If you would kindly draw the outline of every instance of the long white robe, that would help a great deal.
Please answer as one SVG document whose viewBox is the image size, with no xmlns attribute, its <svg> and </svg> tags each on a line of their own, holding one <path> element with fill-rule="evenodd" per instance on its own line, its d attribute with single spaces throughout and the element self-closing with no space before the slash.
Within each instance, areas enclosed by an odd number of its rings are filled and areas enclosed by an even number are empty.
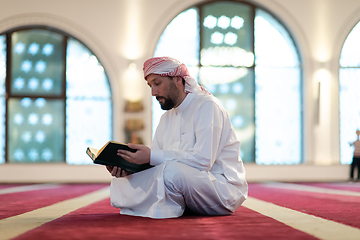
<svg viewBox="0 0 360 240">
<path fill-rule="evenodd" d="M 150 164 L 156 167 L 122 178 L 113 178 L 111 185 L 111 204 L 115 207 L 121 208 L 121 214 L 141 216 L 155 218 L 167 218 L 181 216 L 186 206 L 192 210 L 201 214 L 221 215 L 229 214 L 237 209 L 247 197 L 248 187 L 245 178 L 245 170 L 240 155 L 240 144 L 236 137 L 228 115 L 216 98 L 210 95 L 189 93 L 183 102 L 177 107 L 166 112 L 161 119 L 153 140 Z"/>
</svg>

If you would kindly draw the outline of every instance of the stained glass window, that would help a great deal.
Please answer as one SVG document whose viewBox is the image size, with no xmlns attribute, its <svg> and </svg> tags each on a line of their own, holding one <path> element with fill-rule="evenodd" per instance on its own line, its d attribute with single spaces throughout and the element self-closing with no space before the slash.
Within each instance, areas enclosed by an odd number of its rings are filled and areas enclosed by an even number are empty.
<svg viewBox="0 0 360 240">
<path fill-rule="evenodd" d="M 60 34 L 40 29 L 31 29 L 11 33 L 11 40 L 12 45 L 11 54 L 11 74 L 9 99 L 7 105 L 8 126 L 7 153 L 8 163 L 21 162 L 60 162 L 64 160 L 64 104 L 61 98 L 63 82 L 63 55 L 64 37 Z M 53 97 L 58 96 L 58 99 L 48 99 L 43 97 L 48 95 Z M 51 51 L 47 50 L 50 45 Z"/>
<path fill-rule="evenodd" d="M 181 13 L 168 25 L 160 38 L 153 56 L 171 56 L 177 58 L 189 66 L 193 76 L 215 96 L 219 99 L 229 114 L 237 136 L 241 143 L 241 156 L 244 162 L 255 162 L 259 164 L 295 164 L 300 163 L 302 154 L 301 113 L 301 68 L 297 50 L 293 41 L 285 27 L 270 14 L 265 11 L 250 4 L 221 1 L 205 4 L 201 4 Z M 155 99 L 153 105 L 153 132 L 163 112 Z M 179 38 L 178 32 L 191 32 L 190 36 L 184 41 L 180 39 L 174 46 L 174 40 Z M 187 56 L 198 59 L 189 61 Z"/>
<path fill-rule="evenodd" d="M 62 162 L 64 159 L 64 116 L 63 114 L 64 104 L 62 100 L 54 100 L 56 99 L 46 100 L 43 98 L 32 99 L 27 97 L 20 99 L 11 98 L 8 103 L 8 118 L 9 122 L 8 129 L 8 163 L 21 162 Z"/>
<path fill-rule="evenodd" d="M 202 66 L 229 66 L 234 67 L 245 66 L 249 67 L 253 65 L 253 38 L 251 33 L 253 33 L 251 19 L 252 19 L 250 6 L 242 4 L 236 4 L 229 2 L 217 2 L 212 4 L 208 4 L 201 8 L 202 17 L 201 22 L 201 47 L 200 58 Z"/>
<path fill-rule="evenodd" d="M 359 93 L 360 87 L 360 48 L 359 44 L 360 38 L 360 21 L 352 30 L 348 36 L 343 46 L 340 58 L 339 83 L 339 90 L 340 128 L 340 159 L 342 164 L 351 164 L 354 149 L 348 143 L 355 141 L 357 137 L 356 134 L 356 130 L 360 128 L 360 97 Z"/>
<path fill-rule="evenodd" d="M 13 49 L 12 56 L 11 78 L 12 76 L 11 93 L 14 95 L 41 95 L 60 96 L 63 91 L 63 77 L 64 67 L 62 63 L 64 58 L 63 53 L 64 39 L 63 35 L 45 30 L 37 29 L 32 29 L 12 33 L 12 45 Z"/>
<path fill-rule="evenodd" d="M 250 162 L 254 161 L 254 75 L 252 67 L 254 58 L 253 53 L 252 33 L 251 14 L 251 6 L 240 4 L 234 4 L 230 2 L 217 2 L 212 4 L 208 4 L 201 8 L 201 47 L 200 56 L 201 66 L 199 77 L 199 83 L 205 87 L 212 89 L 211 93 L 219 99 L 227 111 L 232 122 L 237 136 L 242 143 L 241 152 L 242 157 L 245 161 Z"/>
<path fill-rule="evenodd" d="M 1 163 L 7 162 L 12 163 L 66 162 L 72 164 L 84 164 L 92 162 L 85 152 L 87 146 L 101 146 L 112 137 L 112 110 L 111 95 L 107 77 L 103 67 L 96 57 L 88 48 L 78 41 L 55 31 L 33 28 L 9 32 L 0 36 L 0 71 L 0 84 L 0 119 L 5 130 L 0 129 L 0 133 L 3 140 L 0 144 L 2 152 Z M 4 99 L 6 66 L 11 66 L 7 71 L 10 75 L 9 89 L 7 93 L 8 99 Z M 11 49 L 5 43 L 6 35 L 11 41 Z M 5 59 L 8 48 L 11 52 L 10 59 Z M 7 115 L 7 125 L 5 129 L 4 115 Z M 8 60 L 11 64 L 6 65 Z"/>
</svg>

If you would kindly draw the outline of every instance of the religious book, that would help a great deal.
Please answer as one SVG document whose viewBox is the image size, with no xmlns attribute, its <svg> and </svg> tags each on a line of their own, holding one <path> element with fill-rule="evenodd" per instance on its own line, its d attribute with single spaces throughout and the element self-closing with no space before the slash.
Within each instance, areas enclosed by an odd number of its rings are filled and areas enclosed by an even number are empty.
<svg viewBox="0 0 360 240">
<path fill-rule="evenodd" d="M 152 167 L 154 167 L 149 164 L 140 164 L 140 165 L 133 163 L 129 162 L 117 154 L 118 149 L 134 152 L 138 151 L 129 147 L 125 144 L 113 141 L 108 141 L 100 150 L 90 147 L 87 148 L 86 152 L 90 158 L 94 161 L 95 164 L 99 164 L 109 166 L 117 166 L 125 170 L 132 172 L 137 172 L 145 170 Z"/>
</svg>

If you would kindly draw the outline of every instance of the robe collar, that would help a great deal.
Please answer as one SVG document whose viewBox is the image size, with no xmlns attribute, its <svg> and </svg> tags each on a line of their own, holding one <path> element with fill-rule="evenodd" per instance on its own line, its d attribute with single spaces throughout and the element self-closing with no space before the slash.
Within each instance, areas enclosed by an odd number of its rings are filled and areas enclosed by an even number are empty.
<svg viewBox="0 0 360 240">
<path fill-rule="evenodd" d="M 184 100 L 182 102 L 178 107 L 174 108 L 175 113 L 177 114 L 182 112 L 189 106 L 195 95 L 194 93 L 188 93 Z"/>
</svg>

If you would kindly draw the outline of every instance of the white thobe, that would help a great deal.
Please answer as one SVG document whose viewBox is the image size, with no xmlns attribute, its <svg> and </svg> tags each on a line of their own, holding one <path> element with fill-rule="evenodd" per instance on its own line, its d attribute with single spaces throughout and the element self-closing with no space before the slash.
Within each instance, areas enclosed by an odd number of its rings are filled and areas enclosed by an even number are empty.
<svg viewBox="0 0 360 240">
<path fill-rule="evenodd" d="M 155 133 L 151 150 L 150 164 L 156 166 L 150 169 L 121 178 L 113 178 L 111 185 L 111 204 L 115 207 L 121 208 L 121 214 L 141 216 L 155 218 L 164 218 L 177 217 L 182 215 L 186 206 L 198 214 L 221 215 L 229 214 L 237 209 L 247 197 L 248 190 L 243 163 L 240 157 L 240 144 L 236 137 L 228 115 L 217 99 L 211 95 L 189 93 L 184 100 L 178 107 L 167 111 L 162 117 Z"/>
</svg>

